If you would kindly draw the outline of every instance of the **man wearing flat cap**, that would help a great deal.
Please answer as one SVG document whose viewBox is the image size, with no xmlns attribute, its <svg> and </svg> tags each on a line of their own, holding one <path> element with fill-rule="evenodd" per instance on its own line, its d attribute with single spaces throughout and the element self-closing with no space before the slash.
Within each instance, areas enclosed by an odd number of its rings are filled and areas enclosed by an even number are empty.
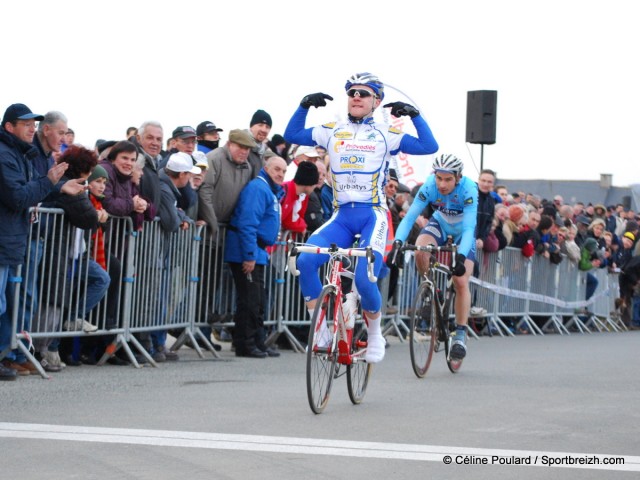
<svg viewBox="0 0 640 480">
<path fill-rule="evenodd" d="M 208 153 L 207 156 L 210 166 L 207 170 L 202 184 L 199 191 L 199 206 L 198 210 L 200 219 L 205 221 L 213 236 L 217 235 L 220 223 L 228 223 L 231 217 L 240 193 L 244 187 L 253 177 L 252 169 L 248 161 L 251 150 L 255 148 L 256 144 L 251 134 L 244 130 L 236 129 L 230 131 L 227 143 L 222 147 Z"/>
</svg>

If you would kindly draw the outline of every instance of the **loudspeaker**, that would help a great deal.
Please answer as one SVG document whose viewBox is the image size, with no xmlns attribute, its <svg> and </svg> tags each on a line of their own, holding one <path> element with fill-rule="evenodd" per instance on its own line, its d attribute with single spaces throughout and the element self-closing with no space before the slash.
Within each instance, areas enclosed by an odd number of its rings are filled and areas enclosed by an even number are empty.
<svg viewBox="0 0 640 480">
<path fill-rule="evenodd" d="M 483 90 L 479 91 L 471 91 L 467 92 L 467 108 L 466 131 L 466 142 L 476 144 L 494 144 L 496 141 L 496 127 L 497 91 L 489 90 Z"/>
</svg>

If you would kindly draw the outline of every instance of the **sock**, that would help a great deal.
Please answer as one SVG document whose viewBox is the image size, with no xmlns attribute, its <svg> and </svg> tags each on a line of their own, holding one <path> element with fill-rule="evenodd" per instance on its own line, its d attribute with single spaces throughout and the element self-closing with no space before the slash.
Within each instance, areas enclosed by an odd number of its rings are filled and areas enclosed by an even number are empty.
<svg viewBox="0 0 640 480">
<path fill-rule="evenodd" d="M 455 338 L 455 340 L 460 340 L 464 342 L 466 339 L 466 335 L 467 327 L 464 325 L 456 325 Z"/>
<path fill-rule="evenodd" d="M 310 308 L 312 309 L 308 309 L 309 318 L 312 319 L 313 317 L 314 309 L 316 308 Z"/>
<path fill-rule="evenodd" d="M 381 334 L 381 316 L 379 311 L 374 318 L 369 317 L 370 314 L 365 315 L 365 318 L 369 335 Z"/>
</svg>

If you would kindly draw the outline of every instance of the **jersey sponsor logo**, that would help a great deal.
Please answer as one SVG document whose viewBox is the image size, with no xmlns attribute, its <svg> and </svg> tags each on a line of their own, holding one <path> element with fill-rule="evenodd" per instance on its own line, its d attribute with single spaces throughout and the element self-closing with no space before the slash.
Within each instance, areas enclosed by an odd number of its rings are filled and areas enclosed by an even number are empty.
<svg viewBox="0 0 640 480">
<path fill-rule="evenodd" d="M 335 153 L 363 152 L 368 153 L 372 153 L 376 151 L 376 146 L 369 144 L 364 144 L 364 145 L 353 143 L 348 143 L 344 141 L 339 141 L 334 144 L 334 149 Z"/>
<path fill-rule="evenodd" d="M 344 170 L 363 169 L 365 161 L 365 157 L 360 155 L 345 155 L 340 157 L 340 168 Z"/>
<path fill-rule="evenodd" d="M 370 141 L 375 141 L 377 137 L 375 132 L 371 132 L 366 138 L 365 140 Z"/>
<path fill-rule="evenodd" d="M 398 134 L 402 133 L 402 131 L 394 127 L 390 127 L 388 131 L 391 133 Z"/>
<path fill-rule="evenodd" d="M 438 209 L 443 215 L 453 217 L 457 216 L 461 216 L 463 212 L 460 209 L 446 208 L 439 207 Z"/>
<path fill-rule="evenodd" d="M 465 199 L 464 204 L 467 205 L 471 205 L 475 202 L 474 201 L 473 197 L 468 197 L 470 198 Z"/>
<path fill-rule="evenodd" d="M 333 185 L 337 192 L 361 191 L 367 191 L 371 189 L 364 185 L 352 183 L 337 183 Z"/>
<path fill-rule="evenodd" d="M 381 223 L 377 229 L 375 233 L 373 241 L 373 245 L 379 249 L 384 247 L 386 243 L 386 231 L 385 224 Z"/>
<path fill-rule="evenodd" d="M 424 232 L 428 234 L 439 240 L 441 237 L 441 233 L 439 229 L 435 226 L 431 225 L 427 225 L 424 229 Z"/>
<path fill-rule="evenodd" d="M 352 132 L 342 131 L 340 132 L 335 132 L 334 135 L 335 138 L 345 140 L 354 138 Z"/>
<path fill-rule="evenodd" d="M 321 125 L 325 128 L 333 129 L 335 127 L 336 123 L 337 122 L 331 122 Z"/>
<path fill-rule="evenodd" d="M 426 198 L 426 197 L 423 192 L 420 191 L 418 194 L 418 196 L 419 200 L 424 201 L 428 200 Z"/>
</svg>

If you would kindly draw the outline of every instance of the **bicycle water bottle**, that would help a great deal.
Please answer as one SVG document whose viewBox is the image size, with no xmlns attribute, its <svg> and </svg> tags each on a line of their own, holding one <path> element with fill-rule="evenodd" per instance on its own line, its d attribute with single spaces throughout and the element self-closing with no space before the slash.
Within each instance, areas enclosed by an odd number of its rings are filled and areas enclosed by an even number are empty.
<svg viewBox="0 0 640 480">
<path fill-rule="evenodd" d="M 357 293 L 352 291 L 345 295 L 345 300 L 342 305 L 344 318 L 346 327 L 348 330 L 352 330 L 355 325 L 355 320 L 357 315 L 358 303 L 357 305 L 358 300 Z"/>
</svg>

